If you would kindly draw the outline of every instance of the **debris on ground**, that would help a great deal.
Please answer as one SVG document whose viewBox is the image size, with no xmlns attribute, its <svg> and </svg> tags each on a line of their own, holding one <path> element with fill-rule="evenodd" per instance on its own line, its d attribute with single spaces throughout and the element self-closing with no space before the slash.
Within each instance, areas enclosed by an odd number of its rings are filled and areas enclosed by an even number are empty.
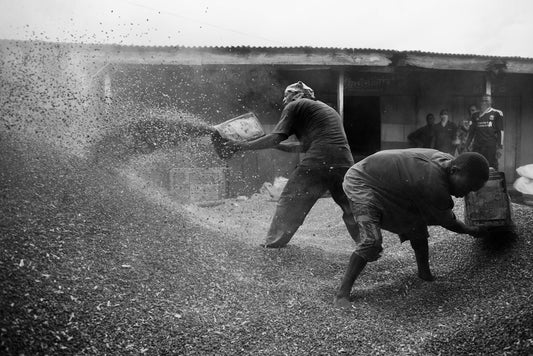
<svg viewBox="0 0 533 356">
<path fill-rule="evenodd" d="M 330 198 L 321 198 L 287 248 L 270 250 L 260 247 L 276 204 L 258 194 L 245 200 L 227 199 L 220 204 L 206 206 L 173 204 L 171 198 L 145 184 L 132 184 L 117 168 L 121 163 L 75 157 L 42 146 L 37 142 L 25 143 L 2 136 L 0 143 L 2 154 L 0 158 L 0 315 L 0 353 L 4 355 L 112 355 L 135 354 L 158 355 L 318 355 L 525 355 L 533 353 L 533 253 L 531 207 L 513 204 L 513 217 L 517 227 L 517 238 L 490 243 L 434 227 L 430 228 L 430 262 L 437 279 L 430 284 L 417 278 L 413 252 L 394 235 L 386 233 L 384 258 L 368 266 L 352 291 L 353 310 L 341 311 L 332 308 L 333 295 L 345 271 L 353 246 L 343 224 L 339 210 Z M 456 213 L 462 218 L 463 203 L 458 199 Z"/>
</svg>

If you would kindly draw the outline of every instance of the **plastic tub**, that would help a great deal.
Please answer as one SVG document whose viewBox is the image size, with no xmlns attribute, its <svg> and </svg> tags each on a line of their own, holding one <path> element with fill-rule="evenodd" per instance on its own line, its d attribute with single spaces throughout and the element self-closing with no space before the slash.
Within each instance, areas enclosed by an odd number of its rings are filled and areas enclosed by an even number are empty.
<svg viewBox="0 0 533 356">
<path fill-rule="evenodd" d="M 222 138 L 239 141 L 247 141 L 255 139 L 265 135 L 263 128 L 256 116 L 252 113 L 247 113 L 226 121 L 213 127 L 215 128 Z"/>
<path fill-rule="evenodd" d="M 230 159 L 239 149 L 228 140 L 240 141 L 241 142 L 252 140 L 264 136 L 265 133 L 257 117 L 252 113 L 248 113 L 226 121 L 220 124 L 213 126 L 216 130 L 211 137 L 214 149 L 218 156 L 223 159 Z"/>
<path fill-rule="evenodd" d="M 484 226 L 499 230 L 513 230 L 514 226 L 512 219 L 512 215 L 509 194 L 508 196 L 504 172 L 495 171 L 491 169 L 487 183 L 478 191 L 469 193 L 465 198 L 465 222 L 470 225 L 479 226 Z"/>
</svg>

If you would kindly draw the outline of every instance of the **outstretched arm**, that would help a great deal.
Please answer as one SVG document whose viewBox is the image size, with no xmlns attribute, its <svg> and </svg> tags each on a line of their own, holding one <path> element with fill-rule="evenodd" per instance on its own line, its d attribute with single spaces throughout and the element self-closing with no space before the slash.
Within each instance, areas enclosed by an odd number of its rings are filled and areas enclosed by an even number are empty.
<svg viewBox="0 0 533 356">
<path fill-rule="evenodd" d="M 464 223 L 459 220 L 451 220 L 445 224 L 442 224 L 441 226 L 451 231 L 462 234 L 468 234 L 476 238 L 480 237 L 486 232 L 485 228 L 477 226 L 468 225 Z"/>
<path fill-rule="evenodd" d="M 287 139 L 286 135 L 280 134 L 269 134 L 256 139 L 251 141 L 243 142 L 232 142 L 243 150 L 256 150 L 272 148 L 277 148 L 278 144 L 286 139 Z"/>
<path fill-rule="evenodd" d="M 280 142 L 275 148 L 285 152 L 292 152 L 292 153 L 296 152 L 296 153 L 305 151 L 303 149 L 302 143 L 298 142 Z"/>
</svg>

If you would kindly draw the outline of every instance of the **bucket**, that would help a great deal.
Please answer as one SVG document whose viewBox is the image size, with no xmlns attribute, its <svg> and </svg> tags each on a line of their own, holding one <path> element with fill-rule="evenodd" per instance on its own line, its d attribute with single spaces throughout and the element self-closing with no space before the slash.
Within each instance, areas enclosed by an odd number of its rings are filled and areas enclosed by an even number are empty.
<svg viewBox="0 0 533 356">
<path fill-rule="evenodd" d="M 265 133 L 257 117 L 252 113 L 247 113 L 231 119 L 217 125 L 213 126 L 216 131 L 213 133 L 211 138 L 215 151 L 220 158 L 225 159 L 231 158 L 238 150 L 235 145 L 228 142 L 228 140 L 233 140 L 242 142 L 252 140 L 264 136 Z"/>
<path fill-rule="evenodd" d="M 488 180 L 484 186 L 478 191 L 469 193 L 465 198 L 465 222 L 470 225 L 477 226 L 484 226 L 488 227 L 492 230 L 505 231 L 513 231 L 514 227 L 512 220 L 512 215 L 509 195 L 508 195 L 504 173 L 491 169 Z"/>
<path fill-rule="evenodd" d="M 240 141 L 247 141 L 255 139 L 265 135 L 265 133 L 257 117 L 252 112 L 244 114 L 214 126 L 222 138 Z"/>
</svg>

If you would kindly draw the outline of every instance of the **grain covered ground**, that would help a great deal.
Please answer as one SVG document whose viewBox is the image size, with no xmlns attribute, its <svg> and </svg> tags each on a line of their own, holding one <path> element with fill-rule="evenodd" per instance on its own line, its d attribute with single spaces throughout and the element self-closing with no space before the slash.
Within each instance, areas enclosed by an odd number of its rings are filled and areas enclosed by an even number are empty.
<svg viewBox="0 0 533 356">
<path fill-rule="evenodd" d="M 179 205 L 161 189 L 136 175 L 130 160 L 103 159 L 99 155 L 80 158 L 35 142 L 23 141 L 2 134 L 0 168 L 0 355 L 437 355 L 533 355 L 533 253 L 531 207 L 512 204 L 518 237 L 481 241 L 432 227 L 429 253 L 436 281 L 429 284 L 417 278 L 413 252 L 393 235 L 386 233 L 384 257 L 366 268 L 353 290 L 354 304 L 352 310 L 337 310 L 332 307 L 333 295 L 344 273 L 353 245 L 341 222 L 339 209 L 328 199 L 321 199 L 286 249 L 260 248 L 275 205 L 260 194 L 245 199 L 228 199 L 216 206 Z M 462 216 L 462 202 L 457 200 L 457 214 Z"/>
</svg>

